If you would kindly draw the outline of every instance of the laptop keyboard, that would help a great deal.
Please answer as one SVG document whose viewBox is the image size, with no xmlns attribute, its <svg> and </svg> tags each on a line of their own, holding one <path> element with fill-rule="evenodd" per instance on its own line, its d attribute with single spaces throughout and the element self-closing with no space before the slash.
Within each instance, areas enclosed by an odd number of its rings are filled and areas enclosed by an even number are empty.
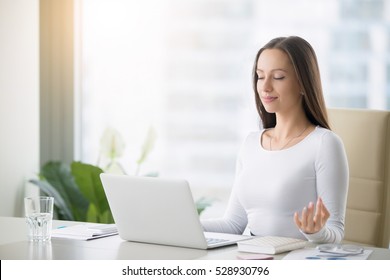
<svg viewBox="0 0 390 280">
<path fill-rule="evenodd" d="M 213 238 L 206 238 L 207 243 L 208 245 L 212 245 L 214 244 L 229 241 L 225 239 Z"/>
</svg>

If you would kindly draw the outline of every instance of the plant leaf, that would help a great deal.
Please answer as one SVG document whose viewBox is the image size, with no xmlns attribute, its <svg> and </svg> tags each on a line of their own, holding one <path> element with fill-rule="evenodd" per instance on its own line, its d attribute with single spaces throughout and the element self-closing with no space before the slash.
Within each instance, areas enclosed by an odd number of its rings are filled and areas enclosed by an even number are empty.
<svg viewBox="0 0 390 280">
<path fill-rule="evenodd" d="M 50 161 L 42 167 L 40 175 L 48 181 L 58 192 L 69 207 L 73 214 L 74 220 L 81 221 L 85 221 L 88 208 L 89 204 L 88 200 L 85 198 L 76 184 L 72 175 L 69 165 L 61 162 Z"/>
<path fill-rule="evenodd" d="M 94 204 L 92 203 L 90 203 L 87 213 L 87 217 L 86 220 L 87 222 L 91 222 L 95 223 L 99 222 L 98 220 L 98 216 L 96 208 Z"/>
<path fill-rule="evenodd" d="M 82 193 L 90 202 L 96 208 L 97 216 L 99 216 L 106 211 L 110 209 L 108 203 L 102 184 L 100 178 L 100 174 L 103 173 L 103 170 L 96 166 L 79 162 L 73 162 L 71 165 L 71 170 L 74 177 L 76 183 L 79 187 Z"/>
<path fill-rule="evenodd" d="M 99 218 L 101 224 L 102 223 L 109 224 L 114 223 L 114 220 L 112 214 L 110 210 L 108 210 L 103 213 L 102 214 Z"/>
<path fill-rule="evenodd" d="M 74 218 L 70 210 L 70 206 L 65 202 L 60 194 L 51 184 L 46 181 L 32 179 L 28 181 L 38 186 L 42 192 L 49 196 L 54 197 L 54 207 L 55 205 L 57 211 L 58 219 L 63 220 L 69 220 L 73 222 Z"/>
<path fill-rule="evenodd" d="M 145 161 L 149 153 L 150 153 L 154 146 L 157 136 L 155 129 L 152 127 L 150 127 L 147 133 L 147 135 L 144 143 L 142 149 L 141 154 L 138 160 L 137 159 L 137 164 L 140 165 Z"/>
<path fill-rule="evenodd" d="M 202 197 L 195 202 L 198 214 L 199 215 L 208 207 L 212 205 L 213 200 L 203 197 Z"/>
<path fill-rule="evenodd" d="M 125 143 L 119 131 L 114 128 L 110 127 L 107 127 L 104 132 L 101 138 L 100 143 L 100 153 L 106 157 L 111 159 L 112 160 L 123 155 L 125 148 Z"/>
</svg>

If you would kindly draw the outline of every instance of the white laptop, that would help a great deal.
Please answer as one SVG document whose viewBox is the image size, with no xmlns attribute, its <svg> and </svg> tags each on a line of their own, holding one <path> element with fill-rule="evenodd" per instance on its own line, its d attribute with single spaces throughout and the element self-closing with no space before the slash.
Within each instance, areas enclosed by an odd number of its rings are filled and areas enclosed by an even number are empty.
<svg viewBox="0 0 390 280">
<path fill-rule="evenodd" d="M 120 237 L 125 240 L 131 241 L 185 247 L 203 249 L 207 249 L 234 244 L 240 241 L 251 238 L 250 236 L 229 234 L 204 232 L 195 206 L 188 182 L 184 180 L 176 179 L 168 179 L 122 175 L 118 175 L 102 173 L 100 176 Z"/>
</svg>

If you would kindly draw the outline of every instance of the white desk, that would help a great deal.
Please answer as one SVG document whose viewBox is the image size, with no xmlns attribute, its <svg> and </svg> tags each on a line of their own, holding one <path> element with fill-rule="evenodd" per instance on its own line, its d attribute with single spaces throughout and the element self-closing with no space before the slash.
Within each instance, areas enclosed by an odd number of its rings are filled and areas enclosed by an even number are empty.
<svg viewBox="0 0 390 280">
<path fill-rule="evenodd" d="M 104 238 L 87 241 L 83 241 L 59 239 L 53 239 L 50 243 L 46 244 L 32 243 L 27 240 L 27 230 L 24 218 L 6 217 L 0 217 L 0 260 L 23 260 L 34 259 L 87 260 L 145 260 L 152 259 L 161 260 L 165 259 L 172 260 L 204 259 L 225 260 L 235 260 L 238 253 L 236 245 L 210 250 L 202 250 L 156 245 L 128 242 L 121 239 L 118 235 Z M 374 252 L 370 255 L 369 259 L 378 259 L 390 260 L 390 249 L 366 247 Z M 53 227 L 76 224 L 76 222 L 60 221 L 53 221 Z M 285 255 L 281 254 L 275 256 L 275 259 L 280 259 Z"/>
</svg>

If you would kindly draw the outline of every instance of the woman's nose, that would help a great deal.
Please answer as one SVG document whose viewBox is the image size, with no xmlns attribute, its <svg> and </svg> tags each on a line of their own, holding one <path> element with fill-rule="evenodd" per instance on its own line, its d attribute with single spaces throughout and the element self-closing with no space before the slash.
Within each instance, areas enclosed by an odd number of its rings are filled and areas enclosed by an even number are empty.
<svg viewBox="0 0 390 280">
<path fill-rule="evenodd" d="M 272 84 L 271 79 L 267 78 L 264 78 L 261 84 L 261 91 L 268 92 L 272 91 Z"/>
</svg>

